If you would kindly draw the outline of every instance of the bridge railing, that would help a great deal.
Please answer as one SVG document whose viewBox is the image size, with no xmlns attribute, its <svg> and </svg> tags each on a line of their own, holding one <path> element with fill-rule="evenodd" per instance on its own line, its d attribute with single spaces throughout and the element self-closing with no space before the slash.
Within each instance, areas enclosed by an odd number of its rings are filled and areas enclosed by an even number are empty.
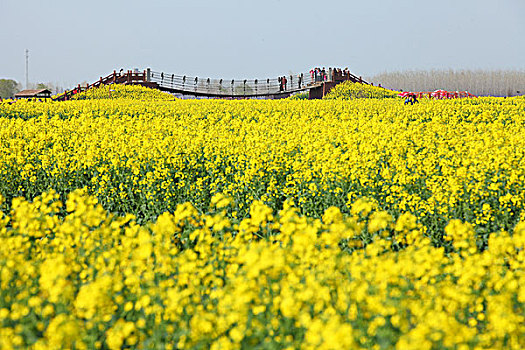
<svg viewBox="0 0 525 350">
<path fill-rule="evenodd" d="M 144 82 L 146 81 L 146 77 L 145 72 L 134 72 L 130 70 L 124 72 L 123 70 L 118 72 L 114 70 L 114 72 L 104 77 L 100 77 L 98 80 L 91 84 L 83 85 L 79 85 L 73 89 L 67 90 L 63 93 L 55 97 L 54 100 L 63 101 L 71 99 L 73 95 L 87 90 L 91 88 L 114 83 L 121 84 L 130 84 Z"/>
<path fill-rule="evenodd" d="M 287 82 L 283 87 L 278 78 L 229 80 L 230 79 L 214 79 L 189 76 L 185 76 L 149 70 L 147 74 L 147 80 L 157 84 L 162 88 L 174 91 L 179 91 L 183 93 L 200 95 L 232 97 L 251 97 L 287 94 L 306 90 L 319 84 L 326 80 L 318 74 L 315 76 L 309 73 L 286 75 Z M 348 71 L 343 72 L 334 73 L 329 81 L 338 83 L 345 81 L 359 82 L 369 84 L 361 78 L 354 75 Z"/>
<path fill-rule="evenodd" d="M 261 96 L 292 92 L 304 90 L 312 83 L 310 75 L 299 78 L 299 75 L 286 75 L 287 83 L 282 87 L 278 78 L 254 79 L 244 79 L 240 80 L 234 79 L 214 79 L 163 73 L 163 72 L 150 71 L 149 77 L 149 81 L 156 83 L 163 88 L 205 95 L 224 96 Z"/>
</svg>

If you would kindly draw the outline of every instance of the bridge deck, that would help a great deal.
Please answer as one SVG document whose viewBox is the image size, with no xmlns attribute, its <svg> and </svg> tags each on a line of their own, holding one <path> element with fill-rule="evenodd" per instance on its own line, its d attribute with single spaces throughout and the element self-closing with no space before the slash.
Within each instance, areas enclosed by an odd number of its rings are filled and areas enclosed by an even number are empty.
<svg viewBox="0 0 525 350">
<path fill-rule="evenodd" d="M 194 96 L 198 97 L 219 98 L 252 98 L 271 97 L 277 99 L 287 97 L 295 93 L 304 92 L 314 87 L 314 85 L 309 86 L 305 86 L 301 88 L 290 89 L 281 91 L 263 92 L 237 93 L 230 93 L 222 91 L 202 91 L 202 89 L 193 90 L 189 89 L 174 88 L 163 86 L 158 86 L 157 88 L 162 91 L 164 91 L 175 94 Z"/>
</svg>

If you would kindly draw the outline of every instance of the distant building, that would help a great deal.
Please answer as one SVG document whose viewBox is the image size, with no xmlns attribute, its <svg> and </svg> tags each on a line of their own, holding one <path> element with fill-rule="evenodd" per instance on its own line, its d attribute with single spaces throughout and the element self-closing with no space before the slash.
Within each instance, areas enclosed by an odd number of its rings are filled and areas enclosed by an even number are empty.
<svg viewBox="0 0 525 350">
<path fill-rule="evenodd" d="M 27 90 L 23 90 L 15 94 L 15 98 L 17 99 L 26 98 L 50 98 L 51 96 L 51 91 L 47 89 L 31 89 Z"/>
</svg>

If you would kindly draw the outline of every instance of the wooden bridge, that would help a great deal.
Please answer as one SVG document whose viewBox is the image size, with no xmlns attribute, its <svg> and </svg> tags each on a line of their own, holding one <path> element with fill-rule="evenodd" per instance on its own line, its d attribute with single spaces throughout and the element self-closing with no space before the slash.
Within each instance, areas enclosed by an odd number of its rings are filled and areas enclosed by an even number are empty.
<svg viewBox="0 0 525 350">
<path fill-rule="evenodd" d="M 200 98 L 237 99 L 253 98 L 262 99 L 279 99 L 288 97 L 294 93 L 309 91 L 309 99 L 323 98 L 335 85 L 345 81 L 357 82 L 367 84 L 367 82 L 347 71 L 343 73 L 334 73 L 329 80 L 311 74 L 287 75 L 285 85 L 279 79 L 253 80 L 230 80 L 203 78 L 177 75 L 154 71 L 148 68 L 142 72 L 132 71 L 115 71 L 91 84 L 83 86 L 79 85 L 75 88 L 67 91 L 53 99 L 57 101 L 70 100 L 73 95 L 91 88 L 104 85 L 115 84 L 140 85 L 171 93 L 175 95 Z"/>
</svg>

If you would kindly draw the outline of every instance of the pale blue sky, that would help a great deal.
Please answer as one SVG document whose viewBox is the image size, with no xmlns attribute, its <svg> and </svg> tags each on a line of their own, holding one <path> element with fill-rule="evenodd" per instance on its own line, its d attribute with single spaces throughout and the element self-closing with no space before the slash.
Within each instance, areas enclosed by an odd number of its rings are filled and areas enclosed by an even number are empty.
<svg viewBox="0 0 525 350">
<path fill-rule="evenodd" d="M 254 1 L 247 0 L 137 1 L 118 1 L 106 0 L 72 1 L 0 0 L 0 28 L 2 35 L 0 50 L 0 78 L 12 78 L 25 83 L 25 49 L 30 49 L 29 70 L 30 82 L 59 82 L 67 87 L 83 81 L 90 82 L 119 68 L 147 68 L 170 73 L 216 78 L 264 78 L 308 70 L 314 66 L 347 66 L 357 75 L 368 76 L 387 71 L 411 69 L 525 69 L 525 0 L 444 0 L 426 1 L 332 0 L 316 1 L 276 0 Z"/>
</svg>

